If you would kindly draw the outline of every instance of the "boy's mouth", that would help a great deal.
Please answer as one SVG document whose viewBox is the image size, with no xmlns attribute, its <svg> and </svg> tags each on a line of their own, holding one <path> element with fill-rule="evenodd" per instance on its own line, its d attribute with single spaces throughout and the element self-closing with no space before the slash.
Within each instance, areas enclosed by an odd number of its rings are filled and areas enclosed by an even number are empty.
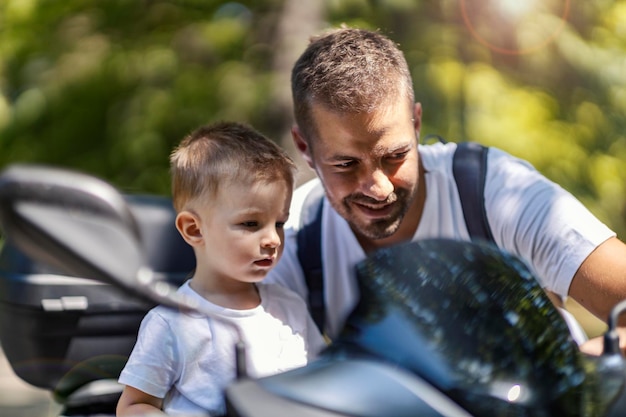
<svg viewBox="0 0 626 417">
<path fill-rule="evenodd" d="M 272 265 L 273 263 L 273 259 L 269 258 L 265 258 L 267 259 L 258 260 L 254 262 L 257 265 L 263 267 L 268 267 Z"/>
</svg>

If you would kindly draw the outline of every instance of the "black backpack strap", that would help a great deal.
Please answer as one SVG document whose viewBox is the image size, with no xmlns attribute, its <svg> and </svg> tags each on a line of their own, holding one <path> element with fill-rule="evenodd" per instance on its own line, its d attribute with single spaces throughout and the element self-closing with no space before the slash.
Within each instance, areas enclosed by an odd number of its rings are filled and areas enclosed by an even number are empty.
<svg viewBox="0 0 626 417">
<path fill-rule="evenodd" d="M 488 147 L 472 142 L 463 142 L 458 144 L 453 159 L 453 171 L 462 206 L 465 222 L 470 235 L 474 239 L 478 238 L 491 242 L 495 242 L 488 222 L 486 214 L 484 200 L 484 191 L 487 167 L 487 163 Z"/>
<path fill-rule="evenodd" d="M 321 229 L 322 213 L 324 190 L 320 182 L 311 190 L 305 199 L 302 210 L 300 222 L 301 226 L 297 234 L 297 256 L 303 271 L 308 290 L 308 304 L 311 315 L 314 321 L 322 333 L 324 334 L 325 310 L 323 270 L 321 251 Z"/>
</svg>

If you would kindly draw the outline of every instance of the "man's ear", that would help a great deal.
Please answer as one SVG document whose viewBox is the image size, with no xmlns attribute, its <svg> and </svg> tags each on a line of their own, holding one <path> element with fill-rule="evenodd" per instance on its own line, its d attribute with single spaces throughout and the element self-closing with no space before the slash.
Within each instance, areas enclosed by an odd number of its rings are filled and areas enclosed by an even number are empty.
<svg viewBox="0 0 626 417">
<path fill-rule="evenodd" d="M 186 242 L 193 247 L 203 244 L 203 238 L 200 225 L 200 220 L 198 216 L 190 211 L 183 210 L 176 216 L 175 223 L 177 229 Z"/>
<path fill-rule="evenodd" d="M 314 170 L 314 164 L 312 156 L 310 147 L 308 143 L 304 137 L 303 137 L 299 127 L 294 125 L 291 130 L 293 140 L 296 147 L 301 154 L 303 158 L 310 168 Z"/>
<path fill-rule="evenodd" d="M 413 120 L 414 128 L 417 134 L 417 137 L 419 137 L 422 121 L 421 123 L 422 115 L 422 108 L 421 103 L 417 102 L 414 104 L 413 113 Z"/>
</svg>

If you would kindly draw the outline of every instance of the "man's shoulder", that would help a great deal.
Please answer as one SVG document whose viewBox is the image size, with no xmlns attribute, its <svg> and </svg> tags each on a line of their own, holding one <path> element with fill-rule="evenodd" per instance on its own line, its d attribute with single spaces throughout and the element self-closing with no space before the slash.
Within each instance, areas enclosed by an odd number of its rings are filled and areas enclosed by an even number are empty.
<svg viewBox="0 0 626 417">
<path fill-rule="evenodd" d="M 273 305 L 276 303 L 289 308 L 306 310 L 306 304 L 303 298 L 294 291 L 276 282 L 264 282 L 256 284 L 258 288 L 262 298 L 267 305 Z"/>
<path fill-rule="evenodd" d="M 451 161 L 457 147 L 457 143 L 449 142 L 445 143 L 437 142 L 430 144 L 421 144 L 418 146 L 419 156 L 425 169 L 428 171 L 435 170 L 443 166 L 450 164 L 446 161 Z"/>
<path fill-rule="evenodd" d="M 459 143 L 451 142 L 444 143 L 440 142 L 429 144 L 419 144 L 419 154 L 426 171 L 434 171 L 449 170 L 451 174 L 452 161 Z M 482 145 L 488 148 L 488 160 L 487 165 L 489 174 L 489 167 L 503 167 L 518 166 L 527 169 L 534 169 L 531 164 L 499 148 L 492 146 Z"/>
<path fill-rule="evenodd" d="M 263 281 L 257 284 L 257 287 L 261 293 L 273 298 L 290 299 L 301 300 L 301 297 L 295 292 L 285 286 L 281 285 L 280 283 Z"/>
<path fill-rule="evenodd" d="M 285 227 L 290 228 L 297 230 L 300 227 L 303 208 L 309 194 L 319 186 L 321 188 L 321 181 L 316 177 L 300 185 L 294 192 L 290 208 L 290 217 Z"/>
</svg>

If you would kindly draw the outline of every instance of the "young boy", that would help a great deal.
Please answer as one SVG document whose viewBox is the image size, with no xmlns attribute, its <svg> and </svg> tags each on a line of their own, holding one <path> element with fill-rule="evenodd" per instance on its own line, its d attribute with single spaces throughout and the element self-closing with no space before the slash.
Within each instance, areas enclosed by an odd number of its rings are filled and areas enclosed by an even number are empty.
<svg viewBox="0 0 626 417">
<path fill-rule="evenodd" d="M 126 386 L 117 406 L 117 416 L 154 414 L 221 415 L 225 413 L 223 390 L 235 377 L 234 347 L 241 332 L 246 345 L 247 369 L 251 377 L 261 377 L 304 365 L 324 346 L 324 341 L 308 314 L 304 301 L 291 291 L 277 285 L 259 283 L 278 262 L 283 250 L 284 224 L 288 219 L 294 181 L 295 164 L 276 144 L 248 126 L 236 123 L 219 123 L 199 128 L 185 138 L 171 155 L 172 193 L 178 231 L 195 252 L 196 268 L 192 277 L 178 290 L 214 313 L 210 316 L 158 306 L 150 311 L 143 320 L 135 347 L 118 381 Z"/>
</svg>

